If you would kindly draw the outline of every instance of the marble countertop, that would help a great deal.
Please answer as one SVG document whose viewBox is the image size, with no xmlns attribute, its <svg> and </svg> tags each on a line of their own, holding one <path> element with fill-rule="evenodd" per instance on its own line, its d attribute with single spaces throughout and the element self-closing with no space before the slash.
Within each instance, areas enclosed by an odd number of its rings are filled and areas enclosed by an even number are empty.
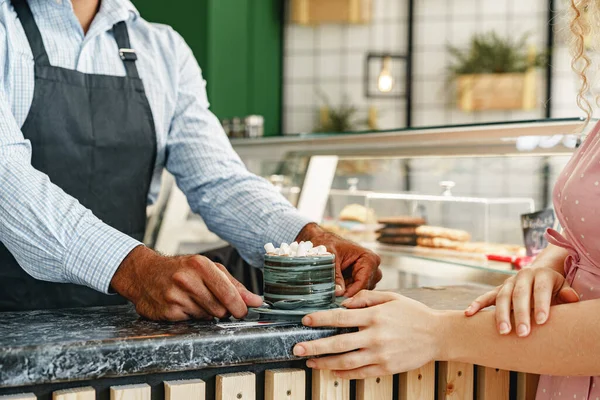
<svg viewBox="0 0 600 400">
<path fill-rule="evenodd" d="M 257 325 L 256 321 L 222 322 L 209 322 L 195 321 L 175 323 L 153 322 L 140 318 L 131 305 L 82 309 L 55 310 L 12 313 L 0 313 L 0 387 L 21 386 L 59 381 L 91 379 L 104 377 L 179 371 L 262 362 L 293 360 L 292 346 L 299 342 L 333 335 L 341 332 L 334 329 L 310 329 L 292 322 L 279 325 Z M 426 288 L 401 291 L 406 295 L 438 309 L 463 309 L 472 300 L 489 288 L 481 286 L 457 286 L 446 288 Z"/>
</svg>

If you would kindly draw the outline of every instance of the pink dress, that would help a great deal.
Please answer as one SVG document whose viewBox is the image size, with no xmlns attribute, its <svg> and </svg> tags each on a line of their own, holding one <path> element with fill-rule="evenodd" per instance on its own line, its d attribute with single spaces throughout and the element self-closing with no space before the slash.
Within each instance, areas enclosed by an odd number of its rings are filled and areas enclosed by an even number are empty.
<svg viewBox="0 0 600 400">
<path fill-rule="evenodd" d="M 553 195 L 553 202 L 558 219 L 563 229 L 562 235 L 552 229 L 547 232 L 548 242 L 569 250 L 569 255 L 565 261 L 565 273 L 567 281 L 579 294 L 582 301 L 600 298 L 600 121 L 595 126 L 582 145 L 566 166 L 556 183 Z M 578 399 L 600 400 L 600 377 L 542 376 L 539 383 L 536 399 Z"/>
</svg>

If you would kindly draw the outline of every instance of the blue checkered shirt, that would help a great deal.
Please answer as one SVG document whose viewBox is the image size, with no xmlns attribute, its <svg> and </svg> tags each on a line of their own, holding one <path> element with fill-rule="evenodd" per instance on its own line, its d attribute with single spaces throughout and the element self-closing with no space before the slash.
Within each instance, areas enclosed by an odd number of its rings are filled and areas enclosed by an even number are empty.
<svg viewBox="0 0 600 400">
<path fill-rule="evenodd" d="M 137 64 L 151 107 L 156 128 L 158 152 L 148 203 L 155 201 L 159 189 L 161 172 L 166 167 L 176 178 L 178 185 L 186 195 L 192 210 L 202 216 L 211 230 L 237 247 L 243 257 L 253 265 L 261 264 L 264 242 L 291 242 L 307 221 L 265 180 L 249 173 L 231 146 L 217 119 L 210 111 L 201 71 L 191 51 L 182 38 L 168 26 L 147 23 L 128 0 L 105 0 L 86 35 L 74 14 L 70 0 L 28 0 L 40 30 L 52 65 L 87 73 L 124 76 L 125 72 L 111 29 L 116 22 L 127 20 L 132 45 L 139 57 Z M 49 180 L 47 176 L 31 167 L 31 146 L 20 131 L 31 106 L 34 88 L 34 62 L 28 42 L 9 0 L 0 0 L 0 238 L 27 273 L 40 280 L 79 283 L 105 293 L 116 269 L 127 254 L 140 243 L 105 224 Z"/>
</svg>

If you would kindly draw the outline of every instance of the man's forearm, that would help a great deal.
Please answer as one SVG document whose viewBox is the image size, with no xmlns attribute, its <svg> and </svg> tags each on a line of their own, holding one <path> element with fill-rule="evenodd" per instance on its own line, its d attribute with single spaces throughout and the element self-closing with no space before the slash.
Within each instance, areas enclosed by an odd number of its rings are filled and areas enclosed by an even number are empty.
<svg viewBox="0 0 600 400">
<path fill-rule="evenodd" d="M 526 338 L 519 338 L 514 333 L 504 336 L 497 333 L 493 312 L 482 312 L 474 317 L 466 318 L 462 312 L 442 312 L 438 313 L 441 324 L 439 335 L 442 360 L 464 362 L 507 370 L 554 375 L 589 376 L 600 375 L 600 364 L 598 360 L 600 353 L 600 334 L 597 329 L 600 324 L 600 300 L 591 300 L 584 302 L 553 307 L 548 321 L 543 326 L 534 326 L 530 335 Z"/>
</svg>

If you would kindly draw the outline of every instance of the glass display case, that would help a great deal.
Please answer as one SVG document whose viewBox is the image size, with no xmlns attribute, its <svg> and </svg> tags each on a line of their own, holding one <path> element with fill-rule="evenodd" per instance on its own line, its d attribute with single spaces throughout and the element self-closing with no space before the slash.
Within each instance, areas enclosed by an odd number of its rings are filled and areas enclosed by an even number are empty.
<svg viewBox="0 0 600 400">
<path fill-rule="evenodd" d="M 523 238 L 519 215 L 551 207 L 551 195 L 554 182 L 574 150 L 583 123 L 578 119 L 560 119 L 420 128 L 346 134 L 317 134 L 232 141 L 233 146 L 251 171 L 268 178 L 276 175 L 282 191 L 299 210 L 322 222 L 324 226 L 371 248 L 382 256 L 384 275 L 394 276 L 385 283 L 391 287 L 403 287 L 471 282 L 498 284 L 515 271 L 509 262 L 490 261 L 486 255 L 499 252 L 516 256 L 522 254 Z M 429 241 L 431 247 L 426 249 L 414 241 L 407 244 L 380 243 L 377 239 L 385 228 L 385 219 L 391 217 L 423 217 L 422 225 L 467 233 L 470 252 L 434 246 L 445 241 Z M 336 162 L 311 173 L 311 164 L 320 157 L 335 158 Z M 347 220 L 354 212 L 356 221 Z M 320 203 L 314 199 L 324 197 Z"/>
</svg>

